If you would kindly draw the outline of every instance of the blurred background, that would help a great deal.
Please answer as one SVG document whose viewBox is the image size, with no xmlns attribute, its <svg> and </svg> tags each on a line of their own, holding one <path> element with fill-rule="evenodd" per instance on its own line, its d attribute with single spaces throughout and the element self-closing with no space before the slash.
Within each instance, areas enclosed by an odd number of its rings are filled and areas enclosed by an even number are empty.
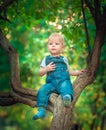
<svg viewBox="0 0 106 130">
<path fill-rule="evenodd" d="M 9 6 L 7 11 L 8 19 L 11 21 L 9 22 L 0 19 L 0 27 L 13 47 L 16 49 L 19 55 L 20 67 L 21 82 L 24 87 L 32 88 L 38 90 L 45 82 L 45 76 L 41 78 L 38 74 L 39 67 L 42 59 L 48 54 L 47 48 L 46 46 L 48 38 L 51 33 L 58 32 L 63 34 L 65 39 L 65 46 L 64 55 L 69 59 L 70 68 L 74 70 L 79 69 L 85 68 L 87 64 L 86 63 L 86 59 L 88 54 L 88 50 L 86 42 L 85 32 L 84 27 L 84 23 L 81 11 L 81 5 L 80 0 L 76 1 L 72 0 L 73 1 L 67 0 L 66 1 L 60 0 L 56 0 L 52 1 L 46 0 L 45 1 L 41 0 L 26 0 L 20 1 L 22 0 L 18 0 L 15 2 L 10 6 Z M 106 43 L 102 48 L 100 66 L 97 75 L 96 79 L 93 84 L 84 89 L 79 98 L 75 106 L 74 113 L 73 123 L 76 130 L 106 130 L 106 69 Z M 17 104 L 9 107 L 0 107 L 0 130 L 49 130 L 51 124 L 52 118 L 52 114 L 49 112 L 47 112 L 47 116 L 44 120 L 40 120 L 34 121 L 32 119 L 33 114 L 37 112 L 36 108 L 32 108 L 26 105 L 21 104 Z M 9 89 L 10 83 L 10 62 L 7 56 L 2 48 L 0 48 L 0 91 L 4 92 L 8 92 L 10 88 Z M 86 12 L 87 26 L 88 28 L 91 47 L 93 46 L 95 35 L 95 25 L 92 18 L 90 13 L 87 8 L 85 11 Z M 73 83 L 76 77 L 71 77 Z M 0 0 L 1 4 L 3 2 Z"/>
</svg>

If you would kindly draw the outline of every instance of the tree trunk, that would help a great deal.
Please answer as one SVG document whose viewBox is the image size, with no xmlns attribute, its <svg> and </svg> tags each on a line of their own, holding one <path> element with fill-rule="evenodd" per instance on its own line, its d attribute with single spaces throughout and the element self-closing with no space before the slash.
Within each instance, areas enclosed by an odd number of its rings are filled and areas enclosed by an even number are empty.
<svg viewBox="0 0 106 130">
<path fill-rule="evenodd" d="M 71 111 L 73 107 L 72 106 L 68 107 L 64 107 L 62 103 L 61 96 L 59 96 L 56 100 L 55 104 L 54 105 L 54 110 L 53 114 L 54 118 L 53 118 L 50 130 L 70 130 L 70 127 L 72 123 L 71 121 L 72 117 L 72 111 Z"/>
<path fill-rule="evenodd" d="M 90 9 L 91 13 L 93 14 L 96 25 L 96 36 L 93 49 L 92 52 L 92 57 L 89 65 L 87 69 L 87 72 L 83 74 L 76 79 L 73 85 L 75 94 L 74 95 L 74 99 L 70 107 L 67 107 L 67 108 L 63 106 L 62 101 L 60 96 L 58 97 L 55 95 L 51 95 L 48 110 L 52 112 L 53 112 L 53 118 L 50 130 L 71 130 L 72 125 L 73 113 L 73 109 L 76 102 L 81 93 L 85 87 L 93 82 L 95 78 L 96 72 L 99 66 L 101 48 L 104 43 L 105 38 L 106 34 L 106 7 L 104 7 L 103 16 L 101 14 L 100 15 L 97 6 L 98 8 L 99 0 L 98 2 L 94 1 L 95 3 L 95 9 L 88 0 L 85 0 L 85 1 L 87 5 Z M 3 34 L 1 30 L 0 31 L 0 47 L 2 47 L 5 51 L 7 55 L 8 55 L 11 62 L 11 81 L 10 90 L 12 90 L 8 93 L 1 93 L 0 91 L 0 105 L 3 106 L 11 105 L 17 103 L 22 103 L 28 105 L 32 107 L 36 106 L 36 96 L 37 92 L 34 90 L 28 88 L 24 88 L 21 84 L 20 77 L 19 65 L 18 54 L 8 41 L 6 37 Z M 13 0 L 9 0 L 9 5 L 12 1 Z M 0 9 L 0 10 L 4 10 L 2 9 Z"/>
</svg>

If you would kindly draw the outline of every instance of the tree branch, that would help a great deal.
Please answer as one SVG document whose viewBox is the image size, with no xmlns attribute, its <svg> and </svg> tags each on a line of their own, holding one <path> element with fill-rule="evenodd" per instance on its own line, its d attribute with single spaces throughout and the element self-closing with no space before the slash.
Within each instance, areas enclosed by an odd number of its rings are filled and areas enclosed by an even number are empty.
<svg viewBox="0 0 106 130">
<path fill-rule="evenodd" d="M 0 31 L 0 45 L 4 50 L 8 56 L 10 60 L 11 64 L 11 80 L 10 89 L 10 93 L 9 93 L 5 95 L 6 94 L 1 94 L 0 97 L 0 105 L 2 106 L 6 106 L 7 104 L 10 105 L 17 103 L 22 103 L 28 105 L 32 107 L 35 107 L 36 106 L 36 102 L 37 98 L 36 100 L 37 91 L 29 88 L 24 88 L 21 84 L 20 77 L 19 64 L 19 60 L 18 53 L 16 51 L 11 45 L 8 41 L 6 37 L 3 34 L 1 30 Z M 53 105 L 57 97 L 57 95 L 56 94 L 52 94 L 50 98 L 50 100 L 48 108 L 49 111 L 53 112 L 53 108 L 55 106 Z"/>
<path fill-rule="evenodd" d="M 0 14 L 0 19 L 3 20 L 5 20 L 9 22 L 10 23 L 11 23 L 9 19 L 8 18 L 1 15 Z"/>
<path fill-rule="evenodd" d="M 17 0 L 7 0 L 3 1 L 3 2 L 0 7 L 0 12 L 4 11 L 6 8 L 16 1 Z"/>
<path fill-rule="evenodd" d="M 11 23 L 9 19 L 7 17 L 7 10 L 8 6 L 9 6 L 17 0 L 5 0 L 3 1 L 2 2 L 0 6 L 0 18 L 1 20 L 5 20 L 9 22 L 10 23 Z"/>
<path fill-rule="evenodd" d="M 91 13 L 94 18 L 95 18 L 95 16 L 94 9 L 92 5 L 89 1 L 90 0 L 85 0 L 85 2 L 87 6 L 90 10 Z"/>
<path fill-rule="evenodd" d="M 98 17 L 98 19 L 101 15 L 100 4 L 101 6 L 101 0 L 94 0 L 95 12 L 96 17 Z M 97 14 L 99 15 L 96 15 Z"/>
<path fill-rule="evenodd" d="M 88 66 L 91 60 L 91 57 L 92 53 L 91 52 L 91 48 L 89 40 L 88 30 L 87 25 L 85 14 L 84 9 L 84 5 L 83 7 L 84 3 L 83 0 L 81 0 L 81 5 L 83 17 L 85 30 L 86 37 L 86 41 L 88 49 L 87 63 Z"/>
<path fill-rule="evenodd" d="M 1 93 L 0 91 L 0 106 L 8 106 L 13 105 L 17 103 L 10 94 L 11 93 Z"/>
<path fill-rule="evenodd" d="M 94 0 L 95 13 L 95 19 L 96 23 L 95 21 L 97 27 L 98 25 L 99 23 L 100 25 L 99 21 L 100 23 L 101 14 L 100 5 L 101 1 L 99 0 Z"/>
<path fill-rule="evenodd" d="M 11 65 L 11 86 L 14 91 L 18 93 L 23 93 L 27 95 L 35 96 L 36 95 L 36 91 L 34 91 L 31 89 L 27 88 L 23 88 L 21 84 L 20 77 L 19 64 L 19 60 L 18 53 L 16 51 L 11 45 L 3 34 L 1 30 L 0 31 L 0 46 L 3 48 L 10 59 Z"/>
</svg>

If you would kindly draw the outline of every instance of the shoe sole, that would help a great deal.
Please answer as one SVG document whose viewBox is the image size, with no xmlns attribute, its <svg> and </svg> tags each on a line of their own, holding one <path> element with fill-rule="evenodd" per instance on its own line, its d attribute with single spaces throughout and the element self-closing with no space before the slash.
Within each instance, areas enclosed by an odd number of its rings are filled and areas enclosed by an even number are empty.
<svg viewBox="0 0 106 130">
<path fill-rule="evenodd" d="M 65 97 L 63 97 L 63 105 L 65 106 L 69 106 L 71 103 L 71 98 L 67 96 Z"/>
</svg>

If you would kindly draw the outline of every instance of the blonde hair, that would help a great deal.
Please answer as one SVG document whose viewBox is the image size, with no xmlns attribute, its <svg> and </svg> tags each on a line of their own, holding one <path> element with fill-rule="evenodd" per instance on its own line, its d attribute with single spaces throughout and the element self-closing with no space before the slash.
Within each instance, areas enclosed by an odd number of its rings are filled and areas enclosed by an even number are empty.
<svg viewBox="0 0 106 130">
<path fill-rule="evenodd" d="M 56 33 L 54 33 L 50 35 L 48 39 L 48 43 L 50 39 L 56 37 L 54 38 L 59 38 L 59 39 L 62 43 L 64 46 L 64 38 L 62 34 Z"/>
</svg>

